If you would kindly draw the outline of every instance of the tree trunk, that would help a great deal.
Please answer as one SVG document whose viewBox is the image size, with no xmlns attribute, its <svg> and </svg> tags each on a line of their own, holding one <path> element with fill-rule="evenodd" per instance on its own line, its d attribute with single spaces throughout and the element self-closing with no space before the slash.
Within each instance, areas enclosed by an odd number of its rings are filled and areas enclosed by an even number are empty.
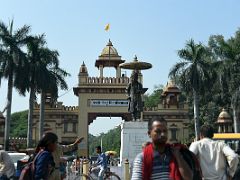
<svg viewBox="0 0 240 180">
<path fill-rule="evenodd" d="M 44 131 L 44 127 L 45 113 L 45 92 L 42 91 L 41 93 L 41 97 L 40 110 L 39 126 L 39 141 L 43 135 Z"/>
<path fill-rule="evenodd" d="M 196 92 L 193 88 L 194 107 L 194 115 L 195 131 L 195 136 L 198 141 L 200 139 L 200 135 L 199 130 L 200 132 L 199 116 L 199 96 L 197 92 L 197 90 Z"/>
<path fill-rule="evenodd" d="M 28 124 L 27 139 L 27 147 L 30 148 L 31 148 L 32 144 L 32 133 L 33 117 L 33 110 L 34 106 L 35 92 L 33 87 L 32 86 L 30 90 L 29 103 L 28 119 Z"/>
<path fill-rule="evenodd" d="M 232 96 L 231 103 L 231 104 L 233 111 L 233 116 L 234 128 L 234 132 L 236 133 L 240 133 L 240 86 Z M 240 149 L 240 145 L 238 140 L 235 144 L 236 145 L 235 149 L 238 153 Z"/>
<path fill-rule="evenodd" d="M 4 140 L 4 147 L 5 151 L 9 151 L 9 140 L 10 130 L 11 114 L 12 97 L 13 83 L 13 75 L 14 74 L 10 73 L 8 79 L 8 84 L 7 101 L 7 111 L 5 123 L 5 127 Z"/>
<path fill-rule="evenodd" d="M 233 111 L 233 115 L 234 127 L 234 131 L 235 133 L 239 133 L 240 131 L 240 108 L 239 110 L 240 106 L 240 89 L 239 87 L 233 95 L 231 100 L 231 104 Z"/>
<path fill-rule="evenodd" d="M 240 119 L 240 114 L 239 110 L 235 107 L 233 107 L 233 114 L 234 128 L 234 132 L 236 133 L 240 133 L 240 120 L 239 117 Z"/>
</svg>

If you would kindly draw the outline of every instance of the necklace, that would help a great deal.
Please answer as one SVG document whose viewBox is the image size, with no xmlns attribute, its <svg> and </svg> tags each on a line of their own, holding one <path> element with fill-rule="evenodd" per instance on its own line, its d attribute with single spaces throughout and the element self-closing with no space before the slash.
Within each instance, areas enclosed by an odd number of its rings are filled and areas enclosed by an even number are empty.
<svg viewBox="0 0 240 180">
<path fill-rule="evenodd" d="M 166 156 L 167 158 L 166 153 L 162 153 L 164 154 L 160 154 L 160 157 L 161 161 L 165 162 L 166 160 Z"/>
</svg>

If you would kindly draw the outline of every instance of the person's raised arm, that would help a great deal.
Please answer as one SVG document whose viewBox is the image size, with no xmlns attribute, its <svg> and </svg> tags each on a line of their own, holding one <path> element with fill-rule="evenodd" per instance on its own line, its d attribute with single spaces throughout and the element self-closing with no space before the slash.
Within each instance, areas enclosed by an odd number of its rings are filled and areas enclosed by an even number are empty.
<svg viewBox="0 0 240 180">
<path fill-rule="evenodd" d="M 84 138 L 82 136 L 81 138 L 77 138 L 73 144 L 67 145 L 61 145 L 62 151 L 65 153 L 73 151 L 79 143 L 81 143 Z"/>
</svg>

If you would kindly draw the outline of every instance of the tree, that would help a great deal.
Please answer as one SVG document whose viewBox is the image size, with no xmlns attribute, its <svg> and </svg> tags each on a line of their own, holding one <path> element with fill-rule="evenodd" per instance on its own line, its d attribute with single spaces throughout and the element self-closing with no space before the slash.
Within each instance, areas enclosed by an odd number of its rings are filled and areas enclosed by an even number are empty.
<svg viewBox="0 0 240 180">
<path fill-rule="evenodd" d="M 44 34 L 37 36 L 29 36 L 27 43 L 27 64 L 20 69 L 24 77 L 24 81 L 21 81 L 22 77 L 16 85 L 21 92 L 24 93 L 27 91 L 30 92 L 29 100 L 28 123 L 28 130 L 27 147 L 30 147 L 32 144 L 32 131 L 33 111 L 34 103 L 36 99 L 36 94 L 39 93 L 41 94 L 40 112 L 39 133 L 39 137 L 42 137 L 43 134 L 44 118 L 45 93 L 47 92 L 51 93 L 52 97 L 57 100 L 58 92 L 58 87 L 64 90 L 68 88 L 64 78 L 69 75 L 66 71 L 62 70 L 59 66 L 59 62 L 58 58 L 59 54 L 56 50 L 51 50 L 46 47 L 46 42 Z"/>
<path fill-rule="evenodd" d="M 27 124 L 28 114 L 28 110 L 23 110 L 25 111 L 16 112 L 11 115 L 11 123 L 10 136 L 13 137 L 19 137 L 26 138 L 27 136 Z M 25 147 L 25 144 L 24 145 Z"/>
<path fill-rule="evenodd" d="M 28 120 L 27 141 L 27 146 L 29 149 L 32 144 L 32 133 L 33 113 L 34 103 L 36 99 L 36 93 L 40 92 L 42 88 L 46 87 L 45 81 L 43 81 L 43 77 L 44 77 L 46 72 L 42 70 L 46 69 L 46 58 L 50 58 L 45 56 L 45 49 L 44 45 L 46 44 L 45 36 L 43 35 L 39 35 L 41 36 L 30 36 L 28 37 L 27 46 L 27 62 L 28 62 L 25 66 L 21 68 L 22 73 L 22 76 L 25 76 L 24 81 L 17 81 L 18 83 L 16 85 L 21 92 L 24 93 L 27 91 L 30 93 L 29 98 L 29 103 Z"/>
<path fill-rule="evenodd" d="M 8 26 L 4 23 L 0 21 L 0 43 L 1 41 L 0 48 L 0 81 L 2 77 L 8 79 L 7 103 L 7 109 L 5 125 L 4 144 L 5 151 L 9 149 L 9 138 L 10 128 L 11 114 L 12 96 L 12 92 L 14 85 L 15 84 L 17 80 L 15 78 L 19 76 L 18 72 L 18 68 L 22 66 L 24 66 L 25 60 L 25 55 L 21 48 L 21 47 L 25 45 L 27 36 L 30 30 L 30 26 L 25 25 L 15 31 L 13 31 L 13 19 Z"/>
<path fill-rule="evenodd" d="M 239 70 L 240 63 L 240 30 L 236 31 L 235 36 L 227 40 L 225 40 L 223 36 L 219 35 L 211 36 L 209 40 L 209 46 L 215 59 L 216 59 L 217 63 L 218 66 L 214 66 L 217 70 L 218 74 L 218 78 L 221 89 L 222 99 L 226 104 L 229 108 L 231 106 L 233 110 L 234 130 L 238 134 L 240 131 L 239 100 L 239 93 L 240 69 Z"/>
<path fill-rule="evenodd" d="M 158 85 L 160 86 L 155 86 L 154 89 L 153 93 L 144 95 L 144 107 L 156 107 L 161 101 L 161 95 L 163 91 L 163 87 L 164 89 L 163 85 Z"/>
<path fill-rule="evenodd" d="M 194 40 L 190 39 L 192 40 L 187 41 L 185 48 L 178 51 L 178 55 L 183 61 L 176 63 L 170 71 L 169 76 L 175 79 L 176 79 L 176 77 L 180 78 L 178 79 L 181 85 L 184 89 L 187 94 L 191 94 L 193 95 L 194 117 L 195 135 L 198 140 L 199 138 L 199 131 L 200 127 L 199 120 L 199 95 L 204 92 L 204 87 L 208 85 L 205 83 L 211 79 L 210 66 L 208 60 L 207 62 L 208 53 L 206 49 L 201 43 L 197 44 L 195 44 Z"/>
<path fill-rule="evenodd" d="M 42 85 L 40 90 L 41 94 L 40 114 L 39 125 L 39 138 L 42 137 L 44 129 L 44 121 L 45 97 L 46 93 L 50 93 L 53 99 L 56 100 L 58 96 L 58 88 L 60 87 L 61 90 L 67 90 L 68 88 L 65 78 L 71 74 L 68 73 L 59 67 L 59 61 L 58 57 L 59 55 L 57 51 L 55 50 L 51 50 L 46 47 L 43 47 L 41 51 L 41 58 L 43 62 L 43 66 L 41 70 L 42 78 Z"/>
</svg>

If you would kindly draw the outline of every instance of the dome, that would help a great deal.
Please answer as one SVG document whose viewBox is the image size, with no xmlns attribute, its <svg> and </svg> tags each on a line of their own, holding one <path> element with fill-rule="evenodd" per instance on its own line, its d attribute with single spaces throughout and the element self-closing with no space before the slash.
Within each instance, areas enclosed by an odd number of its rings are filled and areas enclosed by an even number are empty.
<svg viewBox="0 0 240 180">
<path fill-rule="evenodd" d="M 168 93 L 177 93 L 177 94 L 181 93 L 180 89 L 177 87 L 174 80 L 170 80 L 166 83 L 168 84 L 163 88 L 163 92 L 162 95 L 166 95 Z"/>
<path fill-rule="evenodd" d="M 219 114 L 218 119 L 221 119 L 224 120 L 222 119 L 227 120 L 231 119 L 231 118 L 227 111 L 225 110 L 227 109 L 223 109 L 221 113 Z"/>
<path fill-rule="evenodd" d="M 174 80 L 169 80 L 167 84 L 167 88 L 176 88 L 177 87 Z"/>
<path fill-rule="evenodd" d="M 113 46 L 111 41 L 109 40 L 108 44 L 107 45 L 102 51 L 101 56 L 109 56 L 109 54 L 112 56 L 118 56 L 118 52 L 117 51 Z"/>
<path fill-rule="evenodd" d="M 88 73 L 87 67 L 86 66 L 84 62 L 84 60 L 82 65 L 81 65 L 79 73 Z"/>
</svg>

